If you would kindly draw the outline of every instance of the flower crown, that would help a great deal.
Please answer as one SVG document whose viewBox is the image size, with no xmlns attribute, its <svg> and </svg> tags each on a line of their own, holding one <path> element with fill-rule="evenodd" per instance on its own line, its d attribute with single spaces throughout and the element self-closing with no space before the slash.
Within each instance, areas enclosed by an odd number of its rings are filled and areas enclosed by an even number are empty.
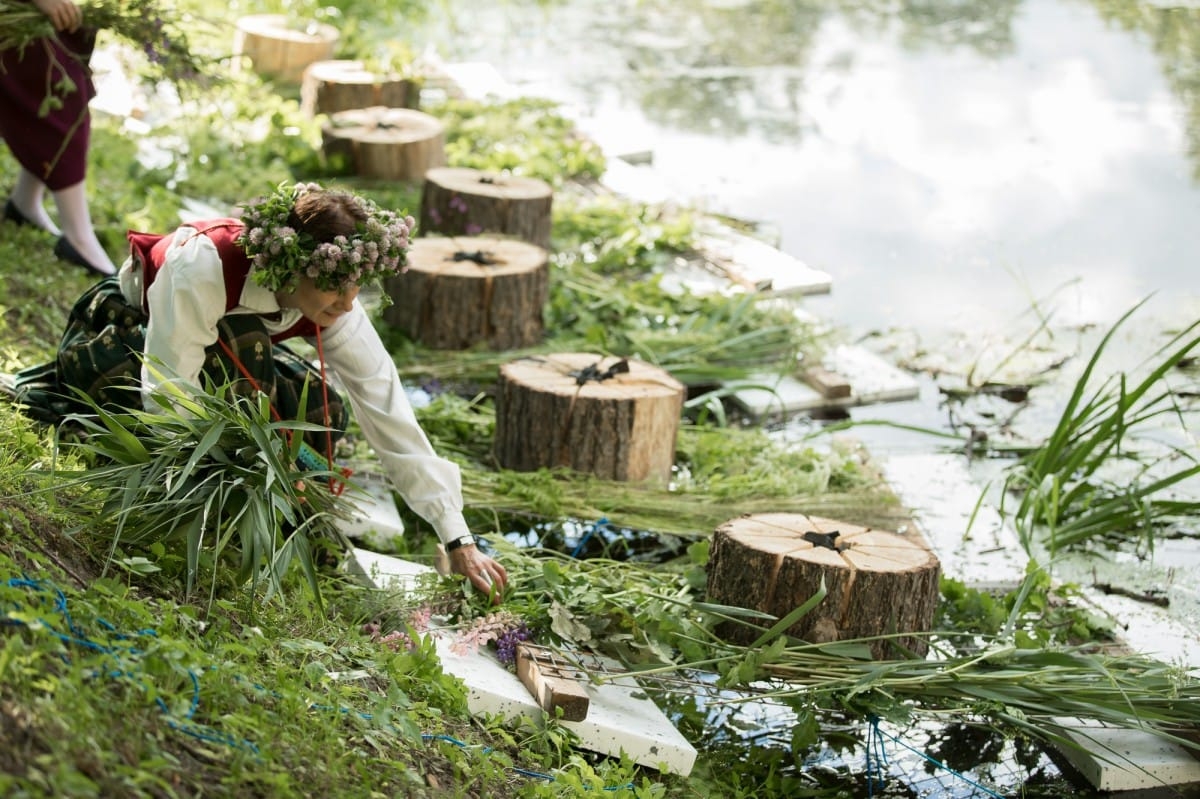
<svg viewBox="0 0 1200 799">
<path fill-rule="evenodd" d="M 310 234 L 297 231 L 287 224 L 296 200 L 310 192 L 324 190 L 316 183 L 298 183 L 293 186 L 281 184 L 273 193 L 247 204 L 242 211 L 243 231 L 236 241 L 251 259 L 253 279 L 260 285 L 273 291 L 294 290 L 302 274 L 312 278 L 317 288 L 323 291 L 341 290 L 351 285 L 360 286 L 406 271 L 410 236 L 415 224 L 413 217 L 400 215 L 380 208 L 371 200 L 355 195 L 353 199 L 365 214 L 366 220 L 358 224 L 353 235 L 337 235 L 332 242 L 317 243 Z"/>
</svg>

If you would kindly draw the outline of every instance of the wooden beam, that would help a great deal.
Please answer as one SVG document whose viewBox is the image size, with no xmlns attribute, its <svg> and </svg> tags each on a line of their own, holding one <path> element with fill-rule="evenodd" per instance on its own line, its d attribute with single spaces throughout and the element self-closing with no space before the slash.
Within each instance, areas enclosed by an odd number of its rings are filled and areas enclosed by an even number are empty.
<svg viewBox="0 0 1200 799">
<path fill-rule="evenodd" d="M 831 370 L 821 367 L 811 367 L 805 371 L 804 376 L 805 382 L 827 399 L 842 399 L 852 396 L 852 387 L 849 381 L 843 376 Z"/>
<path fill-rule="evenodd" d="M 538 657 L 534 650 L 524 645 L 518 645 L 516 664 L 518 677 L 542 709 L 555 716 L 562 710 L 561 720 L 580 721 L 586 718 L 590 701 L 585 688 L 573 679 L 567 676 L 568 672 L 555 663 L 548 663 Z"/>
</svg>

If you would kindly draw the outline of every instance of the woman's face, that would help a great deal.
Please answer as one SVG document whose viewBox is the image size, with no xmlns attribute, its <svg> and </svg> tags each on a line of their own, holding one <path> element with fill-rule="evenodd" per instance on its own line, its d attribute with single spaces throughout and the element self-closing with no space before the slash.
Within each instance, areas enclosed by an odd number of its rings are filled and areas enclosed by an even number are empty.
<svg viewBox="0 0 1200 799">
<path fill-rule="evenodd" d="M 327 291 L 318 289 L 311 278 L 304 276 L 300 280 L 296 290 L 289 294 L 282 294 L 277 297 L 281 307 L 298 309 L 308 319 L 319 326 L 325 327 L 331 325 L 340 317 L 351 310 L 354 301 L 360 290 L 358 286 L 349 286 L 342 290 L 333 290 Z"/>
</svg>

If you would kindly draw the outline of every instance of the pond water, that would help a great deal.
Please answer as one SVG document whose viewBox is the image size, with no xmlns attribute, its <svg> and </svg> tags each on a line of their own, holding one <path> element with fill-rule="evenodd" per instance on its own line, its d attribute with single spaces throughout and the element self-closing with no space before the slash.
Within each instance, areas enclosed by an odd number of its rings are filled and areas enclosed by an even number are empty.
<svg viewBox="0 0 1200 799">
<path fill-rule="evenodd" d="M 655 169 L 684 199 L 713 211 L 770 224 L 778 229 L 782 249 L 833 275 L 833 294 L 807 302 L 815 313 L 862 331 L 891 327 L 976 330 L 1004 324 L 1052 295 L 1057 321 L 1066 324 L 1110 322 L 1147 293 L 1164 292 L 1173 311 L 1194 318 L 1200 300 L 1200 9 L 1166 8 L 1130 0 L 1071 2 L 1056 0 L 789 2 L 572 1 L 555 3 L 444 4 L 446 19 L 431 40 L 445 61 L 486 60 L 523 93 L 553 98 L 613 153 L 651 152 Z"/>
<path fill-rule="evenodd" d="M 885 333 L 900 359 L 935 349 L 948 358 L 976 358 L 981 340 L 1013 348 L 1046 316 L 1060 329 L 1108 325 L 1140 299 L 1155 295 L 1134 319 L 1156 331 L 1200 318 L 1200 10 L 1120 0 L 1077 2 L 1034 0 L 875 2 L 634 1 L 505 2 L 483 6 L 454 0 L 441 4 L 439 20 L 417 38 L 447 62 L 488 62 L 519 93 L 552 98 L 610 153 L 650 153 L 656 177 L 679 199 L 703 209 L 761 223 L 777 232 L 781 249 L 833 276 L 832 294 L 804 299 L 804 308 L 836 325 L 851 339 Z M 943 429 L 947 423 L 934 382 L 923 382 L 922 401 L 857 414 Z M 879 429 L 865 433 L 883 447 L 912 447 L 912 436 Z M 1149 335 L 1137 324 L 1126 339 L 1137 350 Z M 1076 354 L 1082 345 L 1068 333 L 1054 345 Z"/>
<path fill-rule="evenodd" d="M 1200 319 L 1200 10 L 1193 0 L 1138 2 L 1134 0 L 853 0 L 771 2 L 743 0 L 575 0 L 484 4 L 446 0 L 431 9 L 437 19 L 409 40 L 447 62 L 486 61 L 517 93 L 554 99 L 611 155 L 642 154 L 674 198 L 699 208 L 759 223 L 776 234 L 782 250 L 832 275 L 833 293 L 804 299 L 803 308 L 839 327 L 846 338 L 884 344 L 897 357 L 928 363 L 934 350 L 942 363 L 979 357 L 981 343 L 995 341 L 1001 359 L 1048 317 L 1052 351 L 1089 354 L 1097 336 L 1141 299 L 1152 297 L 1114 344 L 1125 366 L 1149 355 L 1163 332 Z M 993 785 L 1030 796 L 1073 794 L 1040 753 L 1027 758 L 1011 751 L 983 759 L 1014 774 L 990 775 Z M 925 375 L 919 401 L 855 410 L 853 415 L 944 429 L 948 421 L 937 380 Z M 876 427 L 861 433 L 874 451 L 936 445 L 901 432 Z M 949 780 L 932 787 L 910 783 L 900 796 L 984 795 L 970 782 Z M 1027 431 L 1039 432 L 1054 420 L 1054 402 L 1021 411 Z M 928 751 L 896 766 L 906 774 L 946 773 L 921 764 Z M 991 399 L 980 416 L 1016 415 L 1016 409 Z M 1084 359 L 1062 371 L 1068 385 Z M 932 752 L 939 730 L 922 742 Z"/>
</svg>

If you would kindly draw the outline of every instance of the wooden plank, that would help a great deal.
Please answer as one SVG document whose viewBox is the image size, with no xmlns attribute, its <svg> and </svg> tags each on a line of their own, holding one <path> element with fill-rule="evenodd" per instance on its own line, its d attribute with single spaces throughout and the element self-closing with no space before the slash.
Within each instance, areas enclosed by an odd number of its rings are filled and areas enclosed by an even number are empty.
<svg viewBox="0 0 1200 799">
<path fill-rule="evenodd" d="M 1057 748 L 1097 790 L 1105 792 L 1161 789 L 1165 787 L 1200 783 L 1200 763 L 1190 750 L 1147 732 L 1131 729 L 1109 727 L 1092 720 L 1060 718 L 1058 722 L 1066 727 L 1066 736 L 1076 745 L 1060 744 Z"/>
<path fill-rule="evenodd" d="M 832 289 L 832 278 L 829 273 L 810 267 L 799 259 L 767 243 L 713 219 L 707 218 L 701 221 L 697 236 L 696 253 L 698 257 L 725 273 L 732 282 L 769 296 L 803 296 L 829 293 Z"/>
<path fill-rule="evenodd" d="M 516 651 L 516 664 L 518 677 L 538 703 L 541 708 L 552 715 L 567 721 L 582 721 L 587 715 L 590 701 L 585 689 L 578 683 L 566 676 L 562 669 L 553 664 L 543 663 L 537 653 L 527 646 L 519 644 Z"/>
<path fill-rule="evenodd" d="M 823 367 L 812 367 L 804 371 L 804 381 L 827 399 L 841 399 L 851 396 L 852 390 L 851 384 L 845 377 L 838 373 Z"/>
<path fill-rule="evenodd" d="M 866 349 L 858 346 L 839 346 L 830 353 L 822 367 L 841 376 L 850 384 L 851 391 L 844 397 L 830 398 L 806 383 L 789 376 L 777 377 L 763 376 L 760 381 L 771 388 L 748 388 L 737 391 L 731 398 L 754 417 L 761 417 L 772 414 L 786 414 L 832 408 L 846 408 L 884 402 L 905 401 L 919 397 L 920 389 L 915 378 Z M 752 375 L 746 382 L 753 384 L 757 378 Z"/>
</svg>

